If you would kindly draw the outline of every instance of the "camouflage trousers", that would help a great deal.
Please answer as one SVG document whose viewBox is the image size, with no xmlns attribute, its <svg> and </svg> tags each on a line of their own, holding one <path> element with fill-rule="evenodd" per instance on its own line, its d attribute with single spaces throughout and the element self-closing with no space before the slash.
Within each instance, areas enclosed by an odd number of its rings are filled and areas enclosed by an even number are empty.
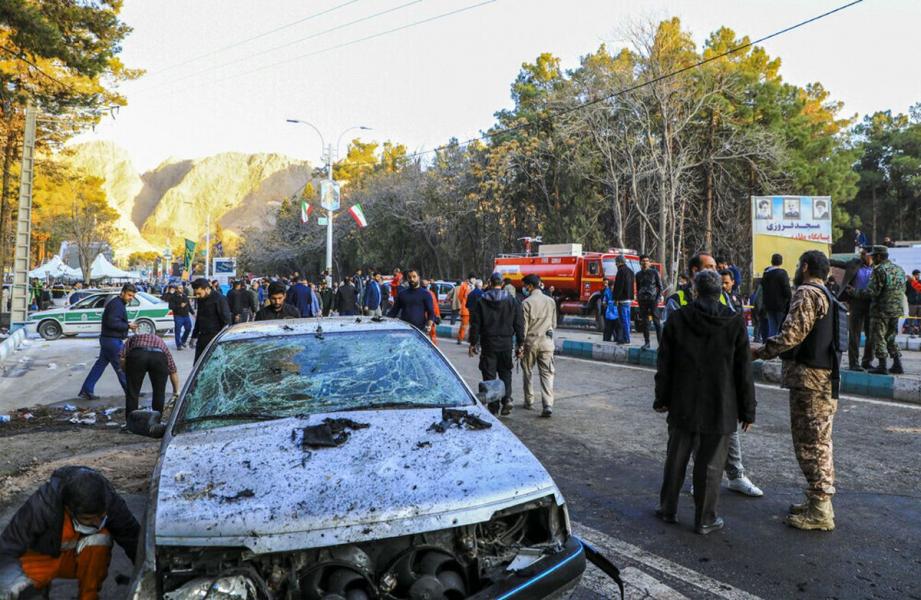
<svg viewBox="0 0 921 600">
<path fill-rule="evenodd" d="M 898 317 L 870 317 L 870 339 L 866 342 L 871 348 L 873 354 L 877 359 L 896 358 L 901 356 L 900 350 L 896 342 L 896 336 L 898 328 Z"/>
<path fill-rule="evenodd" d="M 806 495 L 816 499 L 827 499 L 835 493 L 834 483 L 835 479 L 833 460 L 832 428 L 834 415 L 837 409 L 837 401 L 831 397 L 831 389 L 821 392 L 814 390 L 799 388 L 791 388 L 789 394 L 792 438 L 795 454 L 807 482 Z"/>
</svg>

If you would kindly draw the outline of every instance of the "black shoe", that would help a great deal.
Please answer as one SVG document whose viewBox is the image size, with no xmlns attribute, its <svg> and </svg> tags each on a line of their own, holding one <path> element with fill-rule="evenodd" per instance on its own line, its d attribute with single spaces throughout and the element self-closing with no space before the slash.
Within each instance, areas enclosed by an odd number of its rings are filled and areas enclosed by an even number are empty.
<svg viewBox="0 0 921 600">
<path fill-rule="evenodd" d="M 512 410 L 512 406 L 511 402 L 507 402 L 509 403 L 504 403 L 501 408 L 500 415 L 503 416 L 507 416 L 511 414 Z"/>
<path fill-rule="evenodd" d="M 541 413 L 540 417 L 545 418 L 550 418 L 552 415 L 552 409 L 550 408 L 544 408 Z"/>
<path fill-rule="evenodd" d="M 642 351 L 646 351 L 650 350 L 650 345 L 649 343 L 645 343 L 640 349 Z"/>
<path fill-rule="evenodd" d="M 83 391 L 78 394 L 78 398 L 87 401 L 99 400 L 97 399 L 101 398 L 97 395 L 93 394 Z"/>
<path fill-rule="evenodd" d="M 703 535 L 706 535 L 712 532 L 723 528 L 724 522 L 721 517 L 717 517 L 713 522 L 709 524 L 699 525 L 695 528 L 696 533 Z"/>
<path fill-rule="evenodd" d="M 488 410 L 494 415 L 496 415 L 499 413 L 500 403 L 498 402 L 490 402 L 487 406 Z"/>
<path fill-rule="evenodd" d="M 879 363 L 877 367 L 869 369 L 868 373 L 875 374 L 881 374 L 883 375 L 888 374 L 887 363 L 887 359 L 879 359 Z"/>
<path fill-rule="evenodd" d="M 848 370 L 856 372 L 865 372 L 866 368 L 863 367 L 856 364 L 851 364 L 853 365 L 849 365 Z"/>
<path fill-rule="evenodd" d="M 893 358 L 893 364 L 889 371 L 890 374 L 905 374 L 901 362 L 900 357 Z"/>
<path fill-rule="evenodd" d="M 861 368 L 865 371 L 867 371 L 872 368 L 871 367 L 871 362 L 867 361 L 864 361 L 860 363 Z"/>
<path fill-rule="evenodd" d="M 678 523 L 677 515 L 673 513 L 669 514 L 664 513 L 661 509 L 656 509 L 655 513 L 656 517 L 666 523 L 670 524 L 674 524 Z"/>
</svg>

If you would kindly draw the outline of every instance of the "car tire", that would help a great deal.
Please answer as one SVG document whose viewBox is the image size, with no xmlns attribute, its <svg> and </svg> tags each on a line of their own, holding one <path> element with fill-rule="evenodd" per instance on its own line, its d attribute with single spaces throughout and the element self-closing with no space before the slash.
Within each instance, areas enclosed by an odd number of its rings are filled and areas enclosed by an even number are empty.
<svg viewBox="0 0 921 600">
<path fill-rule="evenodd" d="M 49 341 L 58 339 L 63 335 L 62 327 L 58 322 L 52 319 L 41 321 L 37 328 L 37 331 L 42 338 Z"/>
<path fill-rule="evenodd" d="M 139 334 L 157 334 L 156 327 L 153 321 L 146 319 L 141 319 L 136 321 L 137 326 L 136 333 Z"/>
</svg>

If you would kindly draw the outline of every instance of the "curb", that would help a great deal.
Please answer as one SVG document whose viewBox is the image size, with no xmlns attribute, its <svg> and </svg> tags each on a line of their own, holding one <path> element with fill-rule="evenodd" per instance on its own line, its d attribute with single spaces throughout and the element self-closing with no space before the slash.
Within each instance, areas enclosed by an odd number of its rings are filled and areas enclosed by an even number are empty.
<svg viewBox="0 0 921 600">
<path fill-rule="evenodd" d="M 921 378 L 909 376 L 880 375 L 842 370 L 841 375 L 840 393 L 908 402 L 921 405 Z M 561 338 L 555 340 L 555 354 L 608 362 L 655 367 L 657 354 L 655 349 L 641 350 L 639 348 L 619 346 L 610 342 L 587 342 Z M 781 364 L 778 360 L 766 361 L 757 360 L 753 364 L 753 370 L 756 381 L 779 384 L 781 379 Z"/>
<path fill-rule="evenodd" d="M 8 337 L 0 343 L 0 363 L 2 363 L 8 356 L 14 352 L 25 338 L 25 328 L 19 328 Z"/>
<path fill-rule="evenodd" d="M 861 372 L 841 370 L 840 393 L 892 400 L 896 400 L 914 404 L 921 404 L 921 377 L 909 376 L 878 375 Z M 655 368 L 657 359 L 656 349 L 642 350 L 637 347 L 620 346 L 612 342 L 592 342 L 554 337 L 555 354 L 604 362 L 636 365 Z M 765 361 L 758 360 L 753 362 L 753 370 L 756 382 L 779 384 L 781 380 L 781 364 L 779 360 Z M 455 339 L 460 326 L 440 325 L 435 329 L 440 339 Z M 921 343 L 918 338 L 911 341 Z"/>
</svg>

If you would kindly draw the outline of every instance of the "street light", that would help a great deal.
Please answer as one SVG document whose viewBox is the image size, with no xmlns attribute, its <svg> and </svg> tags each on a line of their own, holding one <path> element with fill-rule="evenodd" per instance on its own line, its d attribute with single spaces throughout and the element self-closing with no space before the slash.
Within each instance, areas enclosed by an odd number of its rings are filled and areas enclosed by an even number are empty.
<svg viewBox="0 0 921 600">
<path fill-rule="evenodd" d="M 333 241 L 333 212 L 332 208 L 327 208 L 327 234 L 326 259 L 327 283 L 331 285 L 332 281 Z M 316 126 L 309 122 L 298 119 L 286 119 L 288 123 L 302 124 L 311 127 L 317 134 L 320 138 L 322 146 L 326 148 L 327 168 L 327 179 L 332 187 L 333 181 L 333 164 L 334 158 L 333 149 L 331 145 L 327 147 L 323 136 L 321 132 Z M 350 131 L 357 130 L 371 130 L 371 128 L 366 126 L 352 126 L 341 132 L 337 139 L 335 151 L 335 156 L 338 156 L 338 151 L 343 136 Z"/>
</svg>

